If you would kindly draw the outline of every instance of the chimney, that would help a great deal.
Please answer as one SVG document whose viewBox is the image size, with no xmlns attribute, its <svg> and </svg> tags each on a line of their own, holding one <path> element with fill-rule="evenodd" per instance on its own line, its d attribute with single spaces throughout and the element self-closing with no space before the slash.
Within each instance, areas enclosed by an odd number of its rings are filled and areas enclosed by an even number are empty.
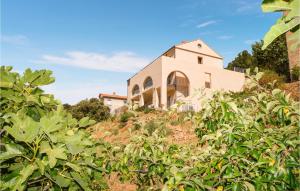
<svg viewBox="0 0 300 191">
<path fill-rule="evenodd" d="M 183 40 L 183 41 L 180 42 L 182 43 L 187 43 L 188 41 L 187 40 Z"/>
<path fill-rule="evenodd" d="M 113 92 L 113 95 L 116 95 L 116 92 Z"/>
</svg>

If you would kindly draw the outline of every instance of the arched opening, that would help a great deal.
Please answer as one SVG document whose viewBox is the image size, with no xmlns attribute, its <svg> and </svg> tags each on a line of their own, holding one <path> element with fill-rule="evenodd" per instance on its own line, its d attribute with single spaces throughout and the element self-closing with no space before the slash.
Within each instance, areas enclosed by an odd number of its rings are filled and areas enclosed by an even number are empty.
<svg viewBox="0 0 300 191">
<path fill-rule="evenodd" d="M 144 85 L 144 89 L 145 89 L 149 88 L 153 86 L 153 82 L 151 77 L 147 77 L 144 82 L 143 85 Z"/>
<path fill-rule="evenodd" d="M 186 75 L 182 72 L 178 71 L 174 71 L 169 74 L 167 78 L 167 107 L 169 107 L 174 104 L 179 100 L 183 98 L 188 97 L 190 93 L 189 91 L 190 85 L 189 80 Z"/>
<path fill-rule="evenodd" d="M 133 104 L 139 104 L 140 99 L 139 92 L 140 94 L 140 89 L 138 85 L 137 84 L 135 85 L 134 86 L 132 90 L 132 99 L 131 100 Z"/>
<path fill-rule="evenodd" d="M 154 89 L 152 88 L 153 86 L 153 81 L 151 77 L 147 77 L 144 81 L 143 85 L 144 89 L 143 95 L 144 103 L 145 106 L 153 106 L 153 97 Z"/>
<path fill-rule="evenodd" d="M 132 92 L 132 94 L 133 96 L 139 94 L 140 92 L 139 86 L 137 84 L 133 87 Z"/>
</svg>

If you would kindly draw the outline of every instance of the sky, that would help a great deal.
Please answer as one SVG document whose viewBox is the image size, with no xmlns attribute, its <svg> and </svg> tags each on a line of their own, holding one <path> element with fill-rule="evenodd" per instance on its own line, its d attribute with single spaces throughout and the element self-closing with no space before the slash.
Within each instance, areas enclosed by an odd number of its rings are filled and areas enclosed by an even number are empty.
<svg viewBox="0 0 300 191">
<path fill-rule="evenodd" d="M 97 97 L 99 93 L 115 93 L 123 95 L 127 94 L 126 82 L 131 76 L 172 46 L 185 40 L 201 39 L 224 57 L 224 68 L 242 50 L 251 50 L 251 44 L 262 39 L 264 35 L 275 22 L 280 15 L 273 13 L 262 13 L 260 6 L 261 0 L 125 0 L 5 0 L 1 0 L 1 65 L 8 65 L 13 66 L 15 71 L 22 73 L 26 68 L 52 70 L 57 82 L 42 88 L 48 93 L 52 93 L 64 103 L 74 104 L 85 98 Z"/>
</svg>

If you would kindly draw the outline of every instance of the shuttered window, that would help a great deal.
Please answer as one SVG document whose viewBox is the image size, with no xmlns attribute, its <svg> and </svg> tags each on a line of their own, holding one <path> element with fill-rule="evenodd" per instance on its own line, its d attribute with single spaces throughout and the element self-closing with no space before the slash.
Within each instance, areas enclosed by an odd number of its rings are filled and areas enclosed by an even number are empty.
<svg viewBox="0 0 300 191">
<path fill-rule="evenodd" d="M 209 73 L 205 73 L 205 88 L 211 88 L 211 74 Z"/>
</svg>

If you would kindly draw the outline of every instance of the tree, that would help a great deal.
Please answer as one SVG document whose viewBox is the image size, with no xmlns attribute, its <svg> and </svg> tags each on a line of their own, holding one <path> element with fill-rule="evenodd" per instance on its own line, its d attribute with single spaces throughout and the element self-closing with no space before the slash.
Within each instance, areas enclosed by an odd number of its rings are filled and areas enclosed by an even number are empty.
<svg viewBox="0 0 300 191">
<path fill-rule="evenodd" d="M 263 0 L 261 7 L 264 12 L 283 12 L 283 16 L 277 20 L 275 24 L 269 30 L 264 37 L 264 41 L 262 49 L 266 49 L 271 43 L 281 35 L 286 34 L 288 48 L 289 66 L 289 70 L 292 71 L 294 67 L 299 67 L 300 63 L 299 53 L 300 49 L 300 33 L 299 29 L 300 25 L 300 0 Z"/>
<path fill-rule="evenodd" d="M 263 43 L 262 41 L 254 43 L 252 46 L 252 48 L 253 66 L 258 67 L 265 70 L 271 70 L 276 72 L 277 74 L 285 76 L 286 79 L 289 79 L 289 68 L 288 53 L 286 43 L 286 39 L 284 35 L 282 35 L 274 41 L 265 49 L 263 49 Z"/>
<path fill-rule="evenodd" d="M 274 41 L 265 49 L 263 49 L 263 41 L 252 43 L 252 54 L 245 50 L 239 53 L 237 57 L 233 61 L 229 63 L 227 69 L 233 70 L 234 67 L 240 67 L 245 69 L 248 68 L 252 68 L 259 67 L 260 69 L 273 71 L 280 75 L 285 77 L 288 81 L 289 77 L 289 66 L 288 55 L 285 36 L 282 35 Z"/>
<path fill-rule="evenodd" d="M 100 121 L 107 119 L 110 115 L 110 111 L 109 107 L 105 106 L 102 100 L 96 98 L 92 98 L 88 100 L 88 99 L 83 100 L 76 104 L 72 106 L 71 106 L 68 104 L 64 104 L 64 108 L 70 112 L 73 116 L 74 118 L 79 119 L 83 118 L 84 117 L 88 117 L 99 122 Z"/>
<path fill-rule="evenodd" d="M 251 54 L 246 50 L 245 50 L 241 52 L 240 52 L 234 60 L 228 64 L 227 68 L 231 70 L 235 69 L 234 68 L 234 67 L 247 68 L 252 68 L 253 66 L 253 58 Z"/>
</svg>

